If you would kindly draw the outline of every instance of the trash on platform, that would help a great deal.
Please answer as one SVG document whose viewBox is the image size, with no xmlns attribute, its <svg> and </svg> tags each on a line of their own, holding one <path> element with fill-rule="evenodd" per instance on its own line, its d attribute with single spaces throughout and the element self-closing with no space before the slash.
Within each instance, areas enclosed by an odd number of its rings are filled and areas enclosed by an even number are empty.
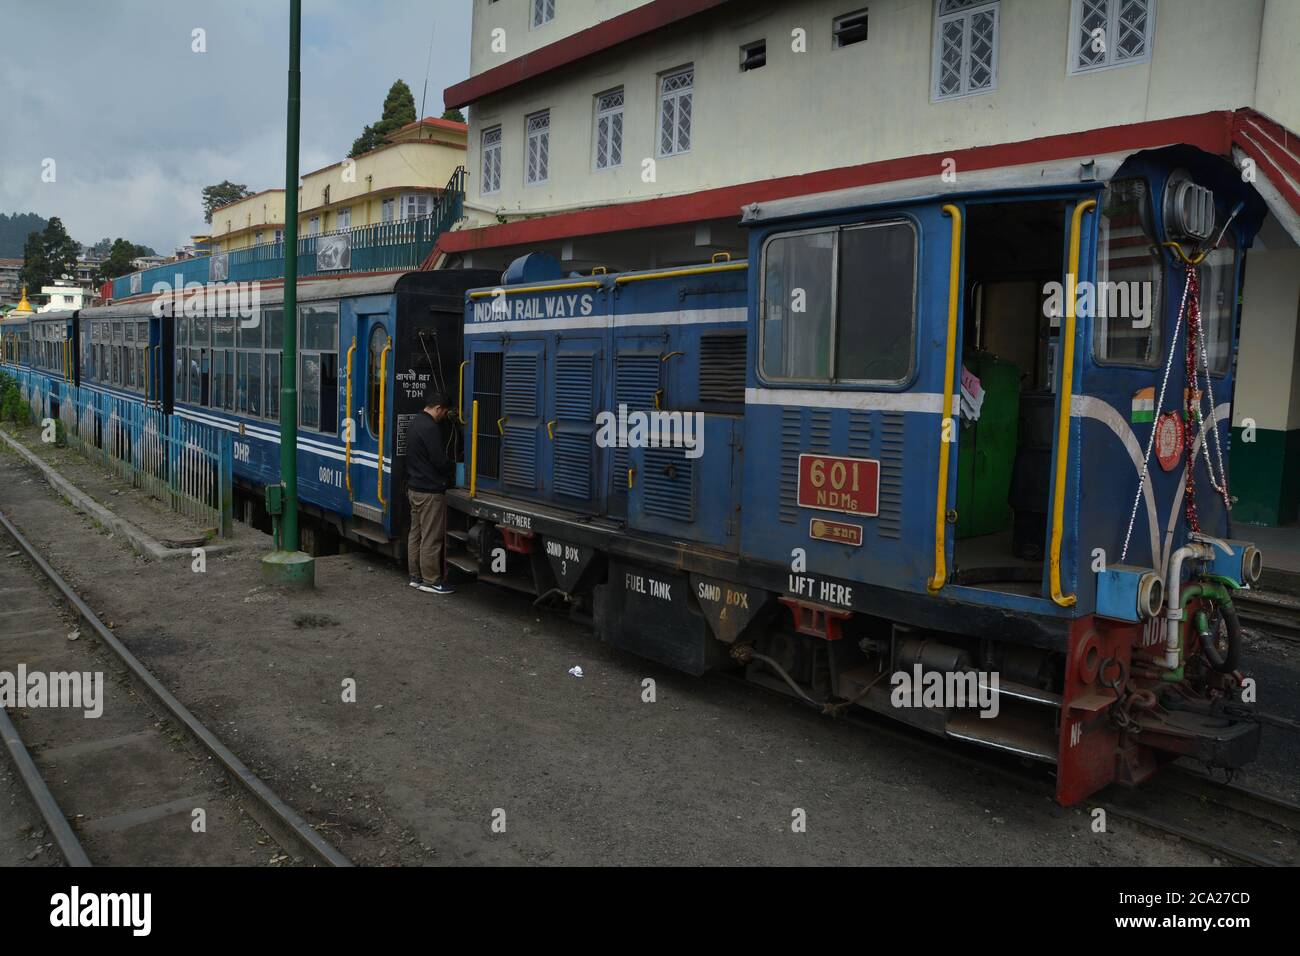
<svg viewBox="0 0 1300 956">
<path fill-rule="evenodd" d="M 580 678 L 584 676 L 582 668 L 579 664 L 569 669 L 568 673 L 573 676 Z"/>
</svg>

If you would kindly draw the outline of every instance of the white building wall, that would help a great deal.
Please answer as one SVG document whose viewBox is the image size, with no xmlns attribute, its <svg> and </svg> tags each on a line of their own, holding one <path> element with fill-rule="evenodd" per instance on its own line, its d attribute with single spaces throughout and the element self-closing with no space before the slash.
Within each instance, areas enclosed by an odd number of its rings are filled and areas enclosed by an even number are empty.
<svg viewBox="0 0 1300 956">
<path fill-rule="evenodd" d="M 1257 90 L 1256 108 L 1291 130 L 1300 130 L 1300 3 L 1295 0 L 1265 0 Z"/>
<path fill-rule="evenodd" d="M 1001 0 L 996 91 L 932 103 L 931 78 L 935 21 L 935 0 L 876 0 L 870 5 L 868 41 L 832 50 L 831 20 L 861 7 L 861 0 L 751 0 L 704 14 L 475 104 L 471 114 L 468 200 L 483 213 L 543 214 L 592 205 L 677 194 L 778 176 L 1254 105 L 1264 5 L 1278 0 L 1158 0 L 1151 62 L 1074 75 L 1067 73 L 1071 0 Z M 694 143 L 689 154 L 656 160 L 654 182 L 643 181 L 643 160 L 655 157 L 658 74 L 688 63 L 695 64 Z M 621 84 L 626 94 L 624 164 L 615 170 L 593 172 L 593 95 Z M 551 110 L 550 179 L 545 185 L 524 187 L 525 116 L 543 109 Z M 481 132 L 498 123 L 504 131 L 502 187 L 498 194 L 480 195 Z M 739 47 L 762 37 L 768 41 L 768 66 L 741 73 Z M 792 30 L 806 30 L 807 53 L 792 51 Z M 485 42 L 476 20 L 475 46 Z"/>
<path fill-rule="evenodd" d="M 473 0 L 471 56 L 470 73 L 476 75 L 570 35 L 622 14 L 652 0 L 554 0 L 555 18 L 535 29 L 531 26 L 533 0 Z M 494 33 L 497 29 L 504 32 L 495 37 L 497 42 L 494 48 Z"/>
</svg>

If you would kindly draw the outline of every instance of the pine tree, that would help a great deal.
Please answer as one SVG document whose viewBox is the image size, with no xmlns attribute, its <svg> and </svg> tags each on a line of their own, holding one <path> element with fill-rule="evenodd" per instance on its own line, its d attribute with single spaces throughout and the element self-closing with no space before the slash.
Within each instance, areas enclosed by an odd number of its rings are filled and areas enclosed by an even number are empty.
<svg viewBox="0 0 1300 956">
<path fill-rule="evenodd" d="M 355 140 L 349 153 L 351 159 L 384 145 L 387 136 L 404 126 L 417 120 L 413 95 L 409 87 L 403 80 L 398 79 L 390 88 L 384 102 L 382 118 L 375 124 L 366 126 L 361 136 Z"/>
</svg>

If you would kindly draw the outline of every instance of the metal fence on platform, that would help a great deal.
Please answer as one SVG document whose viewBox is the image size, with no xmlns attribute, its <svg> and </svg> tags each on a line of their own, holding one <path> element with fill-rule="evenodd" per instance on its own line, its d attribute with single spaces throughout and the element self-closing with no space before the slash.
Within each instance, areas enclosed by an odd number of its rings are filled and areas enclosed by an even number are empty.
<svg viewBox="0 0 1300 956">
<path fill-rule="evenodd" d="M 80 454 L 167 504 L 175 512 L 188 516 L 225 537 L 231 533 L 233 520 L 233 433 L 148 407 L 140 402 L 79 389 L 30 370 L 5 370 L 16 377 L 38 425 L 48 418 L 62 422 L 62 439 Z"/>
</svg>

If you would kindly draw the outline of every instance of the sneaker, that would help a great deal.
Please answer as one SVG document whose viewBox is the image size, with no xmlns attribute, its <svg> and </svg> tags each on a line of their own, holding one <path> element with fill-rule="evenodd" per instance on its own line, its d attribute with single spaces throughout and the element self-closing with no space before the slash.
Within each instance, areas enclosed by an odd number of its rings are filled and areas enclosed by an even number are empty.
<svg viewBox="0 0 1300 956">
<path fill-rule="evenodd" d="M 429 593 L 433 593 L 443 595 L 456 593 L 456 589 L 444 580 L 440 579 L 434 582 L 422 582 L 419 586 L 419 590 Z"/>
<path fill-rule="evenodd" d="M 408 582 L 409 586 L 413 588 L 420 588 L 422 581 L 419 576 L 410 576 Z"/>
</svg>

